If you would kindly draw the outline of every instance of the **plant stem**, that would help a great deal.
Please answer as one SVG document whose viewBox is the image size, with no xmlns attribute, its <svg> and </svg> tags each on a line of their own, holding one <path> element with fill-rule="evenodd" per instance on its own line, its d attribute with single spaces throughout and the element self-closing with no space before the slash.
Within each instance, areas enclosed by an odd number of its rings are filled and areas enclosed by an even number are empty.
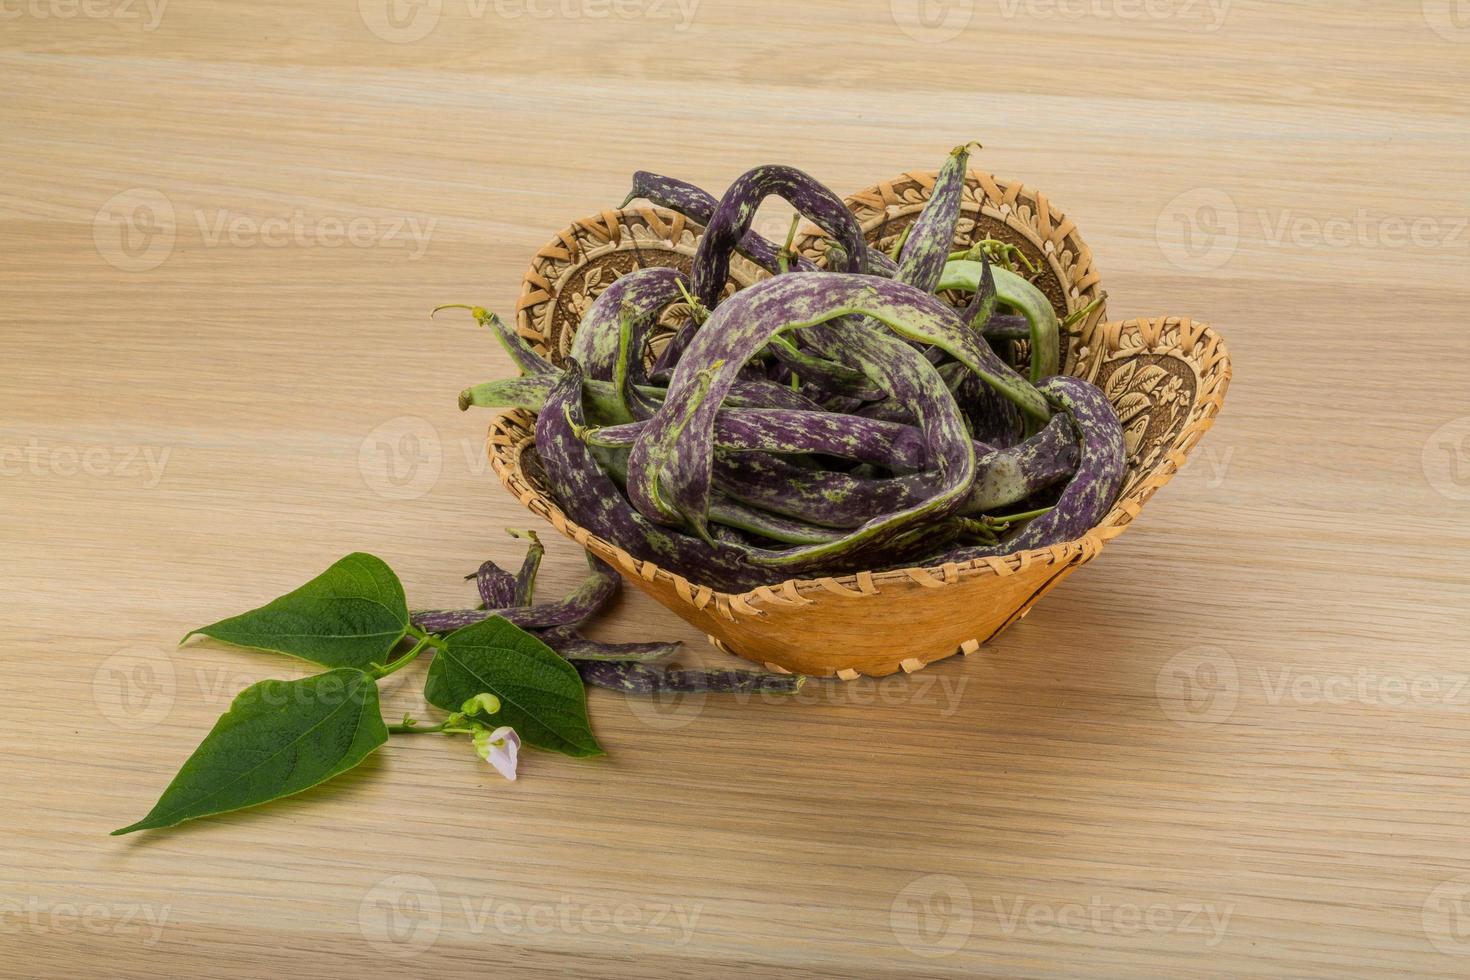
<svg viewBox="0 0 1470 980">
<path fill-rule="evenodd" d="M 438 733 L 443 731 L 448 722 L 430 726 L 423 726 L 408 724 L 387 725 L 388 731 L 393 734 Z"/>
<path fill-rule="evenodd" d="M 408 629 L 418 637 L 418 641 L 412 649 L 401 657 L 384 666 L 378 667 L 373 671 L 374 678 L 379 680 L 401 669 L 406 666 L 420 655 L 425 648 L 435 641 L 429 636 L 411 626 Z"/>
<path fill-rule="evenodd" d="M 1050 506 L 1016 514 L 1011 514 L 990 518 L 992 520 L 1009 524 L 1018 521 L 1031 519 L 1042 515 L 1054 509 Z"/>
</svg>

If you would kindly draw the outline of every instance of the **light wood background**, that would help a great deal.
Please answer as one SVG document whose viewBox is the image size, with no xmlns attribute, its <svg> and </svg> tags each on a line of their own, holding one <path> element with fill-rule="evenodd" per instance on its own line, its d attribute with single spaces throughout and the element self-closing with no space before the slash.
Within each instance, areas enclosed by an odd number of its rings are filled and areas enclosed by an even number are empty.
<svg viewBox="0 0 1470 980">
<path fill-rule="evenodd" d="M 0 973 L 11 976 L 440 976 L 1358 975 L 1470 973 L 1470 664 L 1466 660 L 1470 431 L 1465 272 L 1470 249 L 1470 13 L 1445 2 L 1013 0 L 786 3 L 650 0 L 427 0 L 386 19 L 384 3 L 170 0 L 157 19 L 142 0 L 0 1 L 0 636 L 0 795 Z M 1114 317 L 1181 312 L 1214 323 L 1231 344 L 1236 376 L 1221 422 L 1137 526 L 982 654 L 879 683 L 812 683 L 796 701 L 644 703 L 591 695 L 605 761 L 527 754 L 519 783 L 503 783 L 459 741 L 398 740 L 339 783 L 259 810 L 120 840 L 105 835 L 143 813 L 238 688 L 303 666 L 207 642 L 174 648 L 183 632 L 291 588 L 354 548 L 387 558 L 419 606 L 469 599 L 462 576 L 484 558 L 519 558 L 503 528 L 528 524 L 479 454 L 487 416 L 454 410 L 462 385 L 505 375 L 509 363 L 465 315 L 425 319 L 436 303 L 472 302 L 509 312 L 530 253 L 569 220 L 618 203 L 636 167 L 684 176 L 714 190 L 757 162 L 794 162 L 844 192 L 939 160 L 970 137 L 987 144 L 976 165 L 1041 186 L 1076 219 L 1099 258 Z M 688 664 L 722 659 L 669 613 L 628 595 L 600 629 L 607 638 L 685 638 Z M 542 581 L 558 591 L 580 578 L 581 557 L 557 540 Z M 393 677 L 391 708 L 414 708 L 420 670 Z"/>
</svg>

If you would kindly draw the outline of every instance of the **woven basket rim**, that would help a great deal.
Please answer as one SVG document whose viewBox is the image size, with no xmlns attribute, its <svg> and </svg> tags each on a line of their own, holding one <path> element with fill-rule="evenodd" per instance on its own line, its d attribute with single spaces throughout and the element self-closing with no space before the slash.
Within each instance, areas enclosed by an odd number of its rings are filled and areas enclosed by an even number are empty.
<svg viewBox="0 0 1470 980">
<path fill-rule="evenodd" d="M 759 605 L 802 603 L 817 594 L 869 595 L 890 584 L 907 583 L 936 587 L 982 577 L 1008 575 L 1034 565 L 1064 565 L 1089 561 L 1133 522 L 1145 502 L 1177 473 L 1188 454 L 1217 418 L 1231 375 L 1229 355 L 1222 338 L 1208 325 L 1177 316 L 1108 321 L 1101 303 L 1091 316 L 1073 326 L 1064 372 L 1090 380 L 1120 338 L 1136 332 L 1143 344 L 1138 352 L 1155 352 L 1167 331 L 1179 330 L 1178 349 L 1197 350 L 1217 368 L 1207 377 L 1201 369 L 1191 419 L 1154 467 L 1134 480 L 1100 523 L 1078 539 L 998 557 L 811 578 L 791 578 L 737 593 L 703 585 L 632 554 L 573 522 L 550 495 L 542 493 L 521 470 L 521 453 L 532 441 L 533 413 L 515 409 L 498 414 L 488 427 L 487 450 L 493 470 L 520 503 L 547 520 L 558 530 L 633 577 L 668 583 L 680 598 L 701 610 L 713 604 L 728 620 L 736 614 L 759 615 Z M 1072 310 L 1096 299 L 1099 280 L 1092 254 L 1071 222 L 1042 192 L 971 169 L 966 178 L 1015 230 L 1027 235 L 1053 264 Z M 578 230 L 602 241 L 617 242 L 624 216 L 635 216 L 649 222 L 660 234 L 676 236 L 696 223 L 651 204 L 604 211 L 574 223 L 558 232 L 555 240 L 537 252 L 524 279 L 517 310 L 520 332 L 546 352 L 546 339 L 529 322 L 529 308 L 552 297 L 552 284 L 538 269 L 542 259 L 571 260 L 578 256 Z M 911 171 L 846 198 L 866 230 L 892 205 L 907 204 L 894 188 L 907 180 L 931 189 L 938 171 Z M 1020 219 L 1023 206 L 1038 228 Z"/>
</svg>

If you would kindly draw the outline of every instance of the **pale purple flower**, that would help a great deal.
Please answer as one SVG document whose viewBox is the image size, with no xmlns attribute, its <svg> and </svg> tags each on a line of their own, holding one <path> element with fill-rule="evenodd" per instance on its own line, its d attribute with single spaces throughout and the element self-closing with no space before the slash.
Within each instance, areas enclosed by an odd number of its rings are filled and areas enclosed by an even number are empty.
<svg viewBox="0 0 1470 980">
<path fill-rule="evenodd" d="M 513 781 L 517 778 L 517 761 L 521 740 L 517 733 L 510 726 L 501 726 L 492 731 L 482 726 L 476 726 L 473 736 L 473 742 L 477 753 L 501 774 L 504 778 Z"/>
</svg>

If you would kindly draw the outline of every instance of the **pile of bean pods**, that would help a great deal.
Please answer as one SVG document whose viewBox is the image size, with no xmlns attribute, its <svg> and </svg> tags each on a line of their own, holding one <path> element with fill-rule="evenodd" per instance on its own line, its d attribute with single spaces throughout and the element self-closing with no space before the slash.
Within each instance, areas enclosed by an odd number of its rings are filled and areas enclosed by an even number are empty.
<svg viewBox="0 0 1470 980">
<path fill-rule="evenodd" d="M 571 520 L 638 557 L 721 590 L 741 590 L 788 579 L 964 561 L 1075 540 L 1098 523 L 1113 503 L 1123 479 L 1125 456 L 1120 420 L 1101 391 L 1086 381 L 1060 374 L 1062 326 L 1020 251 L 996 241 L 952 251 L 969 151 L 958 146 L 943 163 L 930 198 L 889 255 L 868 245 L 854 216 L 836 194 L 797 168 L 760 166 L 740 176 L 719 199 L 681 180 L 639 171 L 630 196 L 682 214 L 703 227 L 688 276 L 669 266 L 638 267 L 599 293 L 578 326 L 569 359 L 555 367 L 495 315 L 471 308 L 509 350 L 523 376 L 468 388 L 460 405 L 536 410 L 535 456 L 547 485 Z M 759 204 L 774 194 L 826 236 L 824 265 L 750 231 Z M 727 294 L 731 259 L 737 251 L 771 276 Z M 683 310 L 676 332 L 654 359 L 648 346 L 661 315 Z"/>
</svg>

